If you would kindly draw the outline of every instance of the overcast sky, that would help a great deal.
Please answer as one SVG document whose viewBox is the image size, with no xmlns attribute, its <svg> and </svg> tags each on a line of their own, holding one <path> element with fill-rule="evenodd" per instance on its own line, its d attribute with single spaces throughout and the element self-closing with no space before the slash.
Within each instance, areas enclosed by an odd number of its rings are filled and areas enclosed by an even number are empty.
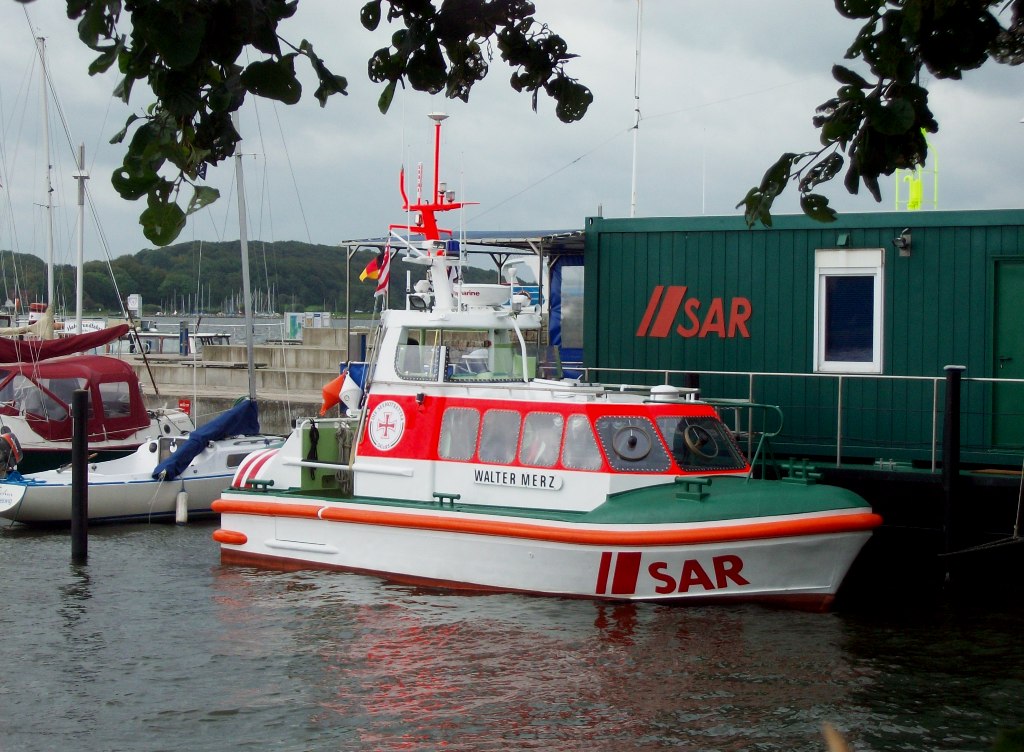
<svg viewBox="0 0 1024 752">
<path fill-rule="evenodd" d="M 595 101 L 583 122 L 567 125 L 556 120 L 553 103 L 542 94 L 538 112 L 508 85 L 510 70 L 497 58 L 467 104 L 400 90 L 386 117 L 375 108 L 381 87 L 366 78 L 366 61 L 395 31 L 385 23 L 370 34 L 357 21 L 362 0 L 301 0 L 297 14 L 279 32 L 295 44 L 307 37 L 332 70 L 349 78 L 349 97 L 334 97 L 323 110 L 312 96 L 316 83 L 303 65 L 304 99 L 297 107 L 248 102 L 242 114 L 250 239 L 332 243 L 385 234 L 388 223 L 402 220 L 397 176 L 404 161 L 411 183 L 418 162 L 425 164 L 425 184 L 432 180 L 430 111 L 448 112 L 442 151 L 442 177 L 461 199 L 480 202 L 463 217 L 467 229 L 505 231 L 581 228 L 587 215 L 629 216 L 633 145 L 632 130 L 637 0 L 537 0 L 538 18 L 560 33 L 579 56 L 568 70 L 593 90 Z M 835 93 L 829 69 L 842 58 L 858 27 L 821 0 L 643 0 L 637 216 L 737 215 L 735 206 L 782 152 L 815 149 L 818 137 L 810 122 L 815 107 Z M 73 263 L 76 248 L 72 146 L 84 141 L 97 220 L 86 221 L 86 259 L 116 256 L 150 247 L 136 221 L 142 204 L 125 202 L 112 189 L 108 178 L 124 154 L 108 142 L 132 112 L 141 112 L 151 101 L 138 87 L 128 108 L 110 96 L 117 72 L 90 78 L 86 68 L 94 55 L 79 42 L 62 0 L 37 0 L 26 7 L 32 31 L 19 2 L 0 0 L 0 160 L 0 248 L 44 255 L 41 109 L 34 35 L 46 36 L 48 64 L 70 135 L 53 125 L 58 262 Z M 926 81 L 941 131 L 929 139 L 938 158 L 939 209 L 1021 208 L 1024 203 L 1024 107 L 1019 70 L 989 63 L 960 82 Z M 179 240 L 238 239 L 233 164 L 225 164 L 207 176 L 222 192 L 222 200 L 191 219 Z M 894 182 L 883 181 L 883 203 L 846 194 L 838 180 L 828 193 L 840 211 L 893 211 Z M 777 203 L 777 214 L 798 212 L 795 191 Z"/>
</svg>

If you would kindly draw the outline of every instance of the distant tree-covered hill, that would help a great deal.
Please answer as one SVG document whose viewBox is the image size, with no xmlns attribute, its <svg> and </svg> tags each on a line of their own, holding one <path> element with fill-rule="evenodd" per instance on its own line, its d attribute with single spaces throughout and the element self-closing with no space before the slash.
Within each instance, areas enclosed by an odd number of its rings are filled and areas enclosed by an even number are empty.
<svg viewBox="0 0 1024 752">
<path fill-rule="evenodd" d="M 118 257 L 110 262 L 86 261 L 83 270 L 83 306 L 86 310 L 120 311 L 129 293 L 141 295 L 144 311 L 230 313 L 243 311 L 240 243 L 193 241 Z M 295 241 L 267 242 L 249 241 L 250 277 L 257 312 L 317 310 L 344 311 L 346 302 L 346 249 L 338 246 L 316 245 Z M 7 299 L 26 303 L 45 300 L 47 284 L 45 262 L 33 255 L 0 251 L 0 273 Z M 355 252 L 349 265 L 351 310 L 371 310 L 376 282 L 359 282 L 359 275 L 376 254 L 372 249 Z M 54 269 L 56 306 L 64 311 L 74 309 L 76 274 L 72 265 L 59 265 Z M 407 265 L 395 258 L 389 289 L 393 301 L 404 293 Z M 496 272 L 467 267 L 465 274 L 467 281 L 497 281 Z M 413 280 L 423 276 L 414 266 Z"/>
</svg>

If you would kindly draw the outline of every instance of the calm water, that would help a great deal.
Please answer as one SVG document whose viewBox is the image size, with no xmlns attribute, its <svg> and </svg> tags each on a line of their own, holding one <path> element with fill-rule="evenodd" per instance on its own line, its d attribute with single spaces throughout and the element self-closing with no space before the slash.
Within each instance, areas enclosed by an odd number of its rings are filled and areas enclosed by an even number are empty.
<svg viewBox="0 0 1024 752">
<path fill-rule="evenodd" d="M 988 750 L 1000 728 L 1024 725 L 1024 610 L 999 612 L 949 605 L 811 615 L 756 607 L 679 608 L 500 595 L 457 595 L 385 584 L 376 578 L 336 573 L 278 573 L 221 566 L 209 525 L 92 528 L 87 565 L 71 565 L 68 533 L 0 529 L 2 669 L 0 676 L 0 751 L 33 750 L 502 750 L 824 750 L 820 727 L 825 720 L 838 727 L 857 750 Z"/>
</svg>

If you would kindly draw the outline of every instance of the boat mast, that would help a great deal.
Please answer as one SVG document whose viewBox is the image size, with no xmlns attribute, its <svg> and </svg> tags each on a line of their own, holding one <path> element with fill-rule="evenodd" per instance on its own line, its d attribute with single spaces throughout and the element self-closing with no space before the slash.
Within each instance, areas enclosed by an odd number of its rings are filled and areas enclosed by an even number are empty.
<svg viewBox="0 0 1024 752">
<path fill-rule="evenodd" d="M 79 145 L 78 169 L 73 176 L 78 182 L 78 223 L 77 246 L 76 297 L 76 333 L 83 333 L 82 315 L 83 311 L 84 261 L 85 184 L 89 177 L 85 167 L 85 150 L 84 143 Z"/>
<path fill-rule="evenodd" d="M 239 221 L 244 309 L 247 350 L 247 362 L 249 389 L 249 398 L 255 402 L 255 377 L 254 354 L 254 325 L 251 296 L 247 233 L 246 210 L 241 145 L 241 138 L 236 144 L 235 157 Z M 238 116 L 236 111 L 232 116 L 233 124 L 237 132 L 239 128 Z"/>
<path fill-rule="evenodd" d="M 40 60 L 42 80 L 42 128 L 44 143 L 44 153 L 46 168 L 45 186 L 46 190 L 47 247 L 47 304 L 52 306 L 54 298 L 53 240 L 52 193 L 50 144 L 48 106 L 48 77 L 45 54 L 45 37 L 36 37 L 37 49 Z"/>
</svg>

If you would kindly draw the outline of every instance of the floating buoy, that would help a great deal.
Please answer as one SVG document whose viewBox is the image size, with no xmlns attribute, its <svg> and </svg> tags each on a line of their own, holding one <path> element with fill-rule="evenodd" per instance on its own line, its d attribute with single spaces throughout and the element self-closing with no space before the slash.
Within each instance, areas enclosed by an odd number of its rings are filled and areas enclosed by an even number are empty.
<svg viewBox="0 0 1024 752">
<path fill-rule="evenodd" d="M 178 492 L 176 499 L 175 522 L 180 525 L 186 524 L 188 520 L 188 495 L 187 491 L 183 490 Z"/>
</svg>

